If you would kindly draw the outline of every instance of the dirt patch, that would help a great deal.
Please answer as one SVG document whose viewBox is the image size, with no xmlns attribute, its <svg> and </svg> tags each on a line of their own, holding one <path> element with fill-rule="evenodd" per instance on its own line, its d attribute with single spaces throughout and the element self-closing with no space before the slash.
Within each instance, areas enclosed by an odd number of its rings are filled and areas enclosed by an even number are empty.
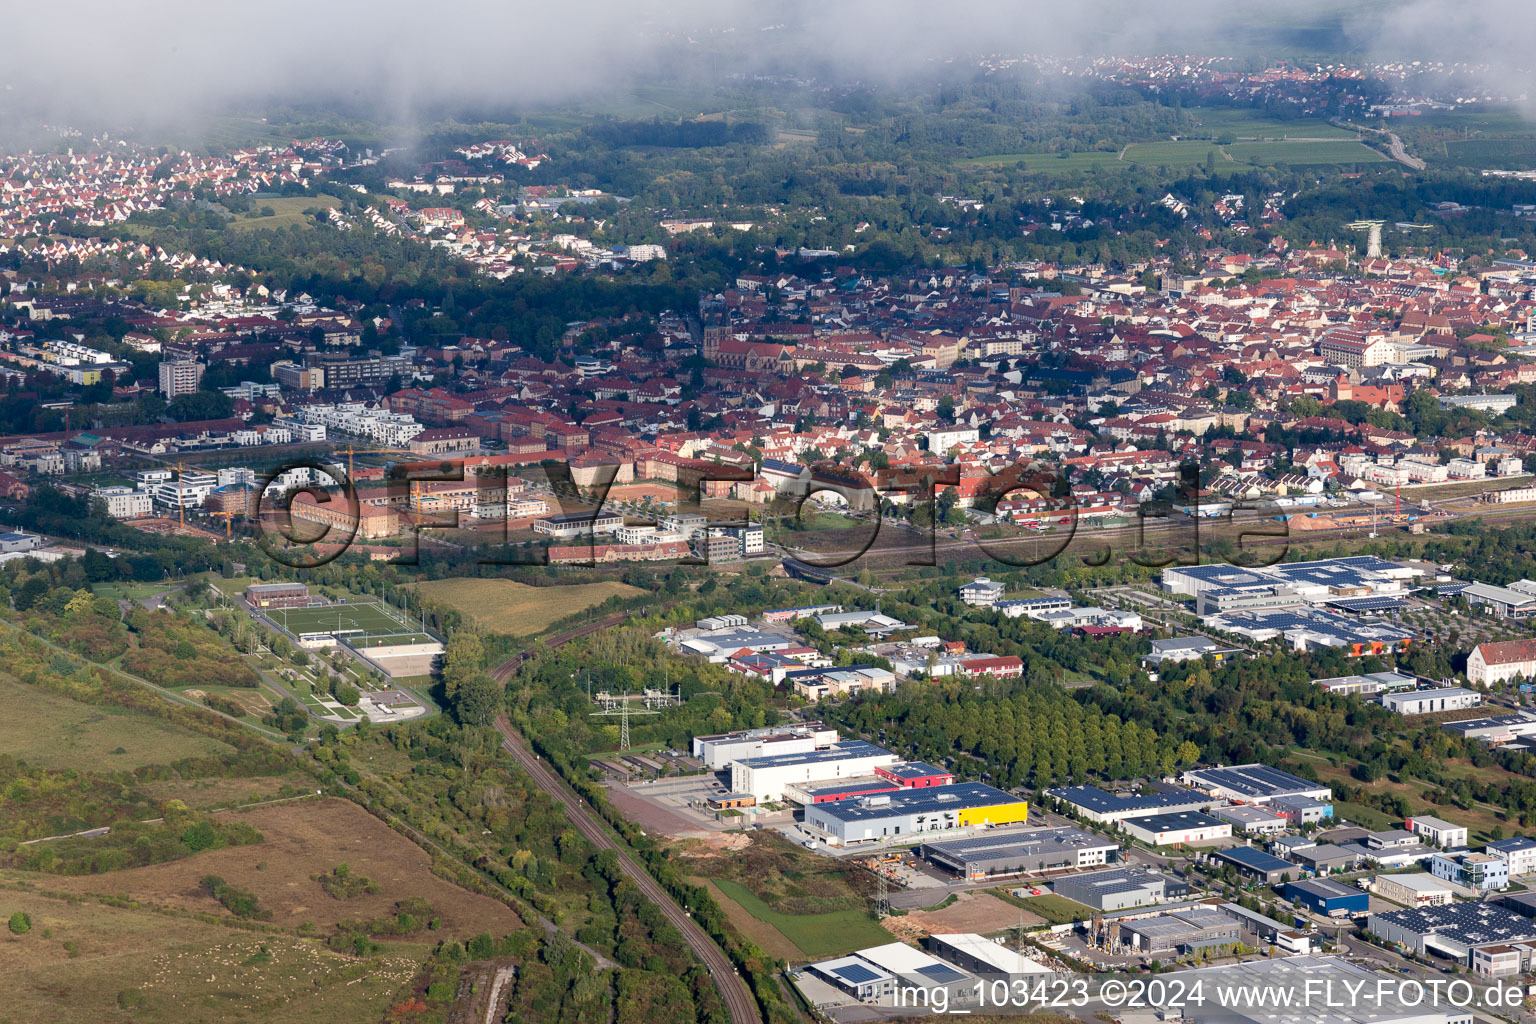
<svg viewBox="0 0 1536 1024">
<path fill-rule="evenodd" d="M 902 916 L 888 918 L 880 923 L 900 940 L 915 941 L 929 934 L 988 933 L 1018 926 L 1021 922 L 1027 927 L 1045 923 L 1043 918 L 1015 907 L 986 892 L 961 892 L 954 903 L 938 911 L 913 910 Z"/>
<path fill-rule="evenodd" d="M 640 501 L 649 496 L 654 501 L 674 502 L 679 498 L 678 488 L 662 484 L 644 483 L 634 483 L 612 486 L 605 496 L 610 500 L 627 500 Z"/>
<path fill-rule="evenodd" d="M 694 884 L 706 887 L 724 912 L 732 925 L 746 938 L 771 956 L 791 960 L 800 960 L 803 956 L 802 951 L 773 926 L 755 917 L 726 895 L 709 879 L 695 877 L 688 880 Z"/>
<path fill-rule="evenodd" d="M 515 913 L 496 900 L 463 889 L 430 873 L 431 859 L 424 851 L 348 800 L 326 798 L 222 813 L 219 817 L 246 821 L 264 833 L 265 842 L 248 846 L 210 851 L 174 862 L 94 876 L 46 879 L 48 889 L 80 893 L 123 894 L 142 902 L 218 914 L 226 912 L 199 887 L 199 879 L 211 873 L 256 894 L 261 908 L 272 911 L 271 924 L 293 928 L 308 920 L 325 932 L 341 920 L 393 915 L 396 901 L 415 896 L 429 900 L 443 925 L 432 937 L 462 937 L 488 931 L 499 936 L 521 926 Z M 380 885 L 381 893 L 338 901 L 326 894 L 312 876 L 330 871 L 341 862 Z"/>
</svg>

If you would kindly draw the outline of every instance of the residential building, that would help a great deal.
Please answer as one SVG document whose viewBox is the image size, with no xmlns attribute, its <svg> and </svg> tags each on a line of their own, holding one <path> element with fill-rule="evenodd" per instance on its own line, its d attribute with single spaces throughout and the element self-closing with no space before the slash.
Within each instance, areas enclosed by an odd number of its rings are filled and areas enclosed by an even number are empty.
<svg viewBox="0 0 1536 1024">
<path fill-rule="evenodd" d="M 150 516 L 153 511 L 153 497 L 149 492 L 120 485 L 98 488 L 93 492 L 94 496 L 101 499 L 104 503 L 108 514 L 117 519 L 136 519 Z"/>
<path fill-rule="evenodd" d="M 1526 679 L 1536 679 L 1536 640 L 1511 640 L 1477 645 L 1468 657 L 1467 676 L 1473 684 L 1490 685 L 1519 677 Z"/>
<path fill-rule="evenodd" d="M 169 401 L 182 395 L 189 395 L 198 391 L 200 382 L 206 367 L 196 360 L 180 359 L 159 362 L 158 371 L 158 391 Z"/>
</svg>

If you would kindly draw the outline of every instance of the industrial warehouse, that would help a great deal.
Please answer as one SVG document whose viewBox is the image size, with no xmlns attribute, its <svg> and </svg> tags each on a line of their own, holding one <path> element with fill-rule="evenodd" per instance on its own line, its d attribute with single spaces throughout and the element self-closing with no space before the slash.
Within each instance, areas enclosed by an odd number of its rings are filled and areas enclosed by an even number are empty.
<svg viewBox="0 0 1536 1024">
<path fill-rule="evenodd" d="M 1079 785 L 1045 790 L 1045 795 L 1070 806 L 1075 813 L 1087 820 L 1098 823 L 1114 823 L 1129 818 L 1161 813 L 1175 813 L 1204 810 L 1218 801 L 1206 794 L 1192 790 L 1165 786 L 1154 791 L 1130 793 L 1111 793 L 1090 785 Z"/>
<path fill-rule="evenodd" d="M 1163 903 L 1182 898 L 1189 893 L 1189 884 L 1177 878 L 1144 868 L 1113 868 L 1102 871 L 1061 877 L 1052 885 L 1056 895 L 1073 900 L 1099 912 L 1110 912 Z"/>
<path fill-rule="evenodd" d="M 1036 873 L 1101 865 L 1112 862 L 1121 845 L 1080 829 L 1052 827 L 965 839 L 923 844 L 919 854 L 932 863 L 966 879 L 974 880 L 988 877 Z"/>
<path fill-rule="evenodd" d="M 1275 800 L 1290 797 L 1306 797 L 1323 801 L 1332 801 L 1332 790 L 1327 785 L 1306 780 L 1286 772 L 1260 764 L 1247 764 L 1238 766 L 1197 769 L 1184 772 L 1180 779 L 1183 784 L 1229 802 L 1263 805 Z M 1331 808 L 1325 816 L 1331 817 Z"/>
<path fill-rule="evenodd" d="M 856 799 L 806 805 L 804 825 L 807 829 L 824 837 L 830 845 L 842 846 L 972 827 L 1022 823 L 1027 820 L 1027 803 L 1003 791 L 981 783 L 965 782 L 940 787 L 908 789 Z"/>
<path fill-rule="evenodd" d="M 730 766 L 732 792 L 750 795 L 760 802 L 784 799 L 786 788 L 795 784 L 849 779 L 872 774 L 875 768 L 893 765 L 900 760 L 895 754 L 862 740 L 846 740 L 836 742 L 825 748 L 796 753 L 775 754 L 732 760 Z"/>
</svg>

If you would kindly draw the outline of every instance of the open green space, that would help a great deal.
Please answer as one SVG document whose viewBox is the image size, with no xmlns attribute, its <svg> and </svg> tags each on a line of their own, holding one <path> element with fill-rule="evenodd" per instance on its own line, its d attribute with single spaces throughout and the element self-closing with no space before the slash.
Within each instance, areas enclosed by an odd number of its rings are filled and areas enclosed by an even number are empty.
<svg viewBox="0 0 1536 1024">
<path fill-rule="evenodd" d="M 251 212 L 238 214 L 229 224 L 230 229 L 242 230 L 273 229 L 294 226 L 305 226 L 313 223 L 312 218 L 305 215 L 304 211 L 320 207 L 334 207 L 340 204 L 334 197 L 324 195 L 294 197 L 256 196 L 252 198 L 253 204 Z M 264 210 L 272 210 L 272 215 L 265 215 Z"/>
<path fill-rule="evenodd" d="M 890 942 L 892 936 L 864 912 L 850 909 L 816 914 L 787 914 L 773 909 L 740 883 L 726 879 L 715 879 L 714 883 L 723 893 L 755 918 L 773 926 L 808 957 L 816 958 L 841 954 L 858 948 Z"/>
<path fill-rule="evenodd" d="M 108 706 L 80 703 L 0 673 L 0 751 L 29 764 L 56 770 L 84 767 L 97 771 L 129 771 L 150 764 L 162 764 L 185 758 L 222 754 L 231 750 L 226 744 L 150 716 Z"/>
<path fill-rule="evenodd" d="M 1186 112 L 1191 127 L 1187 134 L 1214 138 L 1229 134 L 1239 141 L 1256 140 L 1333 139 L 1354 140 L 1358 133 L 1331 124 L 1319 118 L 1283 119 L 1271 118 L 1255 110 L 1235 108 L 1188 108 Z"/>
<path fill-rule="evenodd" d="M 600 604 L 612 597 L 634 597 L 645 593 L 638 588 L 614 581 L 535 587 L 505 579 L 458 578 L 422 582 L 415 586 L 428 599 L 455 609 L 481 629 L 517 636 L 527 636 L 541 632 L 555 622 Z"/>
<path fill-rule="evenodd" d="M 1283 142 L 1240 142 L 1224 148 L 1233 161 L 1254 166 L 1285 166 L 1369 163 L 1385 162 L 1388 158 L 1379 152 L 1356 141 L 1287 141 Z"/>
<path fill-rule="evenodd" d="M 1027 170 L 1044 172 L 1097 171 L 1138 166 L 1185 170 L 1200 166 L 1214 153 L 1219 166 L 1289 166 L 1373 163 L 1387 160 L 1385 156 L 1342 133 L 1340 139 L 1324 141 L 1240 141 L 1221 146 L 1208 139 L 1130 143 L 1118 152 L 1098 151 L 1061 154 L 1056 153 L 1026 152 L 990 155 L 962 160 L 961 164 L 1002 166 L 1024 162 Z"/>
</svg>

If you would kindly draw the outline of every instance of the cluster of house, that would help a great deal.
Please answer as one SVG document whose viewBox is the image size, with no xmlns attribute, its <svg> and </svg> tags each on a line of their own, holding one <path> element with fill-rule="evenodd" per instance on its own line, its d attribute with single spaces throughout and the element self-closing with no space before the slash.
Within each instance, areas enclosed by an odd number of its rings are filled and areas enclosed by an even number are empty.
<svg viewBox="0 0 1536 1024">
<path fill-rule="evenodd" d="M 945 641 L 937 636 L 919 636 L 900 640 L 890 639 L 894 634 L 913 631 L 911 626 L 876 610 L 845 609 L 842 605 L 818 605 L 766 611 L 756 627 L 743 615 L 725 614 L 697 620 L 691 628 L 670 628 L 657 635 L 678 653 L 702 657 L 737 673 L 763 679 L 809 701 L 847 697 L 863 692 L 889 692 L 901 679 L 959 676 L 977 679 L 1022 677 L 1025 665 L 1019 656 L 970 651 L 963 641 Z M 868 656 L 889 665 L 839 663 L 796 633 L 797 623 L 813 623 L 821 633 L 844 632 L 850 639 L 840 658 Z"/>
</svg>

